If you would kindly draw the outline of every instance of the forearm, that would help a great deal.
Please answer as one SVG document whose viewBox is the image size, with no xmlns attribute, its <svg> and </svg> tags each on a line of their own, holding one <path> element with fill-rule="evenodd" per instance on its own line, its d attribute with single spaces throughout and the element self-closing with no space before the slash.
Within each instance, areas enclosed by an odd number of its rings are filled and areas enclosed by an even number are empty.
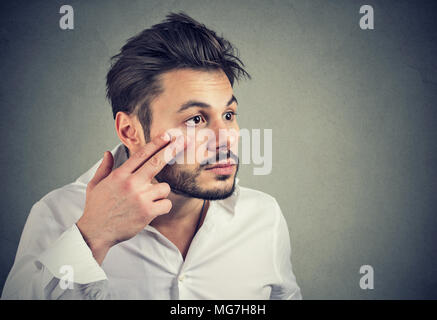
<svg viewBox="0 0 437 320">
<path fill-rule="evenodd" d="M 28 252 L 20 253 L 17 257 L 3 289 L 2 299 L 106 299 L 110 296 L 107 289 L 107 280 L 106 275 L 92 255 L 91 251 L 87 246 L 80 234 L 76 226 L 73 226 L 66 231 L 49 247 L 44 250 L 41 254 L 37 255 Z"/>
</svg>

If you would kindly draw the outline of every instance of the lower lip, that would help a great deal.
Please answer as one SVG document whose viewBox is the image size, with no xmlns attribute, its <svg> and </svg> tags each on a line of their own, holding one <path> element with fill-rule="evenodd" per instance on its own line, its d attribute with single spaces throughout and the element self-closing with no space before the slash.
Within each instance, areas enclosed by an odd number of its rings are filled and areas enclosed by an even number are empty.
<svg viewBox="0 0 437 320">
<path fill-rule="evenodd" d="M 213 172 L 217 174 L 226 175 L 232 174 L 234 170 L 234 165 L 229 165 L 231 166 L 222 167 L 218 167 L 210 169 L 207 169 L 207 171 L 209 171 Z"/>
</svg>

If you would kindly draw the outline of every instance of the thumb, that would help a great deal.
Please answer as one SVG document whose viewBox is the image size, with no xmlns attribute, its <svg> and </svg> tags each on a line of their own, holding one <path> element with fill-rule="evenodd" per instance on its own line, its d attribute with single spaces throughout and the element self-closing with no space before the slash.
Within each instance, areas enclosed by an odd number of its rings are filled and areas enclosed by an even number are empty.
<svg viewBox="0 0 437 320">
<path fill-rule="evenodd" d="M 108 176 L 112 171 L 113 165 L 113 157 L 110 151 L 105 151 L 103 157 L 102 161 L 96 171 L 93 178 L 92 178 L 88 184 L 88 188 L 92 189 L 102 180 Z"/>
</svg>

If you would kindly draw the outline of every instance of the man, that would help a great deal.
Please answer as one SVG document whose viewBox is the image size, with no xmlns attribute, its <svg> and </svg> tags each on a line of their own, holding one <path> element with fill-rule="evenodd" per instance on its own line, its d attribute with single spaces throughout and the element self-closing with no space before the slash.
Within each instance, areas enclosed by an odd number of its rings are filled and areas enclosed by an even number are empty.
<svg viewBox="0 0 437 320">
<path fill-rule="evenodd" d="M 49 193 L 33 206 L 23 231 L 15 261 L 4 288 L 2 298 L 47 299 L 301 299 L 301 294 L 292 270 L 290 241 L 287 225 L 276 199 L 262 192 L 238 186 L 238 160 L 236 148 L 238 141 L 234 135 L 222 136 L 221 131 L 239 133 L 236 117 L 237 101 L 233 93 L 234 80 L 248 75 L 230 43 L 185 14 L 169 14 L 166 20 L 130 39 L 116 56 L 107 77 L 107 95 L 112 105 L 117 133 L 121 143 L 74 182 Z M 188 161 L 188 149 L 197 154 L 195 161 Z M 198 133 L 203 129 L 213 134 L 205 137 Z"/>
</svg>

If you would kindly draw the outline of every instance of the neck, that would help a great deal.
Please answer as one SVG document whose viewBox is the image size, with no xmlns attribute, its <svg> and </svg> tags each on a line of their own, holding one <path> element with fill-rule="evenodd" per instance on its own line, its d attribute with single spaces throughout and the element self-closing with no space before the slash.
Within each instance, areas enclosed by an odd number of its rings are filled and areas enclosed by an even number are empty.
<svg viewBox="0 0 437 320">
<path fill-rule="evenodd" d="M 172 203 L 172 208 L 168 214 L 161 215 L 152 220 L 150 224 L 154 227 L 168 227 L 176 225 L 197 223 L 204 201 L 203 199 L 193 198 L 187 197 L 170 192 L 168 198 Z M 205 203 L 205 208 L 207 207 Z"/>
</svg>

